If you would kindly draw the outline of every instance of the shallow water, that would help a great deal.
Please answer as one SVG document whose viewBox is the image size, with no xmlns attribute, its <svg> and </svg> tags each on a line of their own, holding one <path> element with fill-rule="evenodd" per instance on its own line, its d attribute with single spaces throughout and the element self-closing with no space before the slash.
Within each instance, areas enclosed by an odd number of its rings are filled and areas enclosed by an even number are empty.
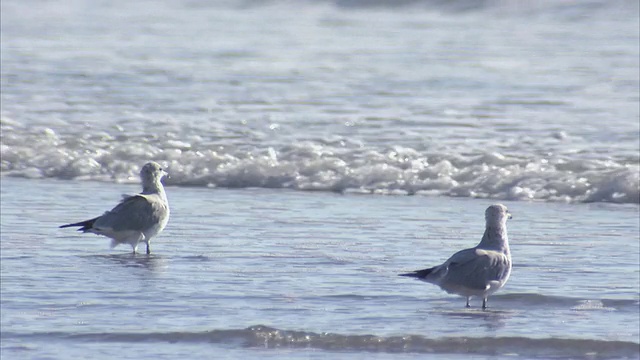
<svg viewBox="0 0 640 360">
<path fill-rule="evenodd" d="M 506 202 L 515 218 L 508 223 L 515 268 L 507 286 L 489 299 L 490 310 L 481 312 L 477 298 L 467 310 L 463 298 L 445 294 L 435 286 L 396 276 L 402 272 L 437 264 L 460 248 L 476 245 L 483 231 L 483 212 L 489 201 L 425 197 L 344 195 L 261 189 L 230 190 L 168 187 L 173 216 L 166 230 L 152 242 L 153 254 L 131 256 L 129 247 L 108 248 L 108 239 L 57 228 L 60 224 L 98 214 L 124 194 L 136 191 L 136 186 L 83 182 L 2 179 L 1 251 L 2 358 L 44 357 L 67 358 L 90 352 L 94 358 L 176 357 L 187 353 L 192 358 L 222 357 L 277 358 L 321 358 L 339 353 L 341 358 L 396 357 L 418 359 L 430 352 L 448 358 L 472 353 L 481 356 L 517 354 L 522 358 L 614 358 L 638 356 L 640 280 L 637 206 Z"/>
</svg>

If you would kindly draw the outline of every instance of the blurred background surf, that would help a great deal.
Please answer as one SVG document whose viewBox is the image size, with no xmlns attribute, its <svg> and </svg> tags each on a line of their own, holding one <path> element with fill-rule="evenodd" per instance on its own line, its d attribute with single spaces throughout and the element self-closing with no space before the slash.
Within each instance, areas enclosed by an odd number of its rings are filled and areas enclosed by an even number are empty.
<svg viewBox="0 0 640 360">
<path fill-rule="evenodd" d="M 284 188 L 344 192 L 444 195 L 518 200 L 639 203 L 639 136 L 638 3 L 634 1 L 542 1 L 529 4 L 516 1 L 337 1 L 161 1 L 157 2 L 7 1 L 2 6 L 2 174 L 6 176 L 136 182 L 139 165 L 150 159 L 165 161 L 171 170 L 169 185 Z"/>
</svg>

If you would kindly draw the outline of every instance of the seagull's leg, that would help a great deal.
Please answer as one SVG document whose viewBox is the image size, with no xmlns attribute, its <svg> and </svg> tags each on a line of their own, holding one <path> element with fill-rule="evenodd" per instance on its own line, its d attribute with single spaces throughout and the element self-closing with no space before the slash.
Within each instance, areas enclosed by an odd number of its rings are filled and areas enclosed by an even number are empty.
<svg viewBox="0 0 640 360">
<path fill-rule="evenodd" d="M 466 308 L 470 308 L 470 297 L 467 297 L 466 300 Z"/>
<path fill-rule="evenodd" d="M 483 298 L 482 310 L 483 309 L 484 311 L 487 307 L 487 298 Z"/>
<path fill-rule="evenodd" d="M 150 248 L 150 243 L 148 242 L 146 242 L 146 254 L 150 254 L 151 253 Z"/>
</svg>

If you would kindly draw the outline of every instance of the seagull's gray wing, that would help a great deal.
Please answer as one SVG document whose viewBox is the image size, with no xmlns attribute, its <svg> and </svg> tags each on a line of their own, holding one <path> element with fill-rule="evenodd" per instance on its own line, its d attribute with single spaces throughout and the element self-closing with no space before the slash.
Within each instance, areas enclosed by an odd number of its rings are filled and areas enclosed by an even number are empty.
<svg viewBox="0 0 640 360">
<path fill-rule="evenodd" d="M 116 207 L 100 216 L 92 226 L 96 229 L 108 229 L 116 232 L 123 231 L 137 231 L 142 232 L 154 225 L 159 223 L 165 215 L 167 211 L 166 205 L 158 195 L 145 195 L 141 194 L 124 198 Z"/>
<path fill-rule="evenodd" d="M 508 256 L 501 252 L 474 248 L 463 250 L 455 254 L 443 264 L 449 269 L 446 274 L 440 281 L 441 285 L 451 284 L 452 285 L 463 286 L 472 289 L 485 290 L 491 281 L 501 281 L 506 277 L 509 272 L 510 266 L 510 260 Z"/>
</svg>

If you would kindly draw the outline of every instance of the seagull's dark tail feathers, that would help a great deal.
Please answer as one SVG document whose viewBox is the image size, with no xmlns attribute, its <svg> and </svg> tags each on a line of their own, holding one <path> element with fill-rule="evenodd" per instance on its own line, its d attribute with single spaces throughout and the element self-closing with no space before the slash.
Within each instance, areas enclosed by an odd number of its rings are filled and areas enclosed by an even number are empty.
<svg viewBox="0 0 640 360">
<path fill-rule="evenodd" d="M 398 276 L 403 276 L 412 277 L 420 279 L 424 279 L 425 278 L 431 273 L 432 273 L 435 268 L 436 267 L 432 267 L 427 269 L 419 270 L 408 273 L 401 274 Z"/>
<path fill-rule="evenodd" d="M 98 217 L 92 219 L 76 223 L 66 224 L 67 225 L 62 225 L 58 228 L 76 227 L 80 227 L 81 228 L 77 229 L 78 231 L 87 232 L 93 227 L 93 225 L 98 218 Z"/>
</svg>

